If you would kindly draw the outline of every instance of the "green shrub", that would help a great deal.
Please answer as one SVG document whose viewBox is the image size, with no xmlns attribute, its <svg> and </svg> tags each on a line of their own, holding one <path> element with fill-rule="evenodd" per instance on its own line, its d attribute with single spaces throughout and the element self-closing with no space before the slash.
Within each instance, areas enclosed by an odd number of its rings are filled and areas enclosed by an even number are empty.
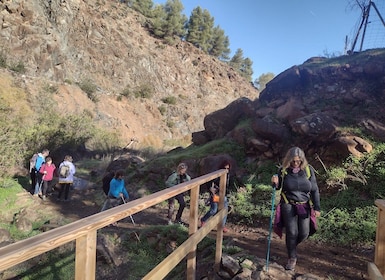
<svg viewBox="0 0 385 280">
<path fill-rule="evenodd" d="M 94 102 L 98 102 L 99 101 L 98 97 L 96 93 L 97 87 L 91 80 L 85 80 L 79 83 L 79 87 L 85 92 L 90 100 Z"/>
<path fill-rule="evenodd" d="M 174 96 L 167 96 L 169 97 L 162 98 L 161 101 L 166 104 L 175 105 L 177 100 Z"/>
<path fill-rule="evenodd" d="M 25 73 L 26 71 L 25 66 L 23 62 L 19 61 L 17 64 L 13 65 L 10 66 L 10 70 L 20 73 Z"/>
<path fill-rule="evenodd" d="M 1 51 L 0 54 L 0 67 L 2 68 L 6 68 L 7 66 L 7 58 L 4 51 Z"/>
</svg>

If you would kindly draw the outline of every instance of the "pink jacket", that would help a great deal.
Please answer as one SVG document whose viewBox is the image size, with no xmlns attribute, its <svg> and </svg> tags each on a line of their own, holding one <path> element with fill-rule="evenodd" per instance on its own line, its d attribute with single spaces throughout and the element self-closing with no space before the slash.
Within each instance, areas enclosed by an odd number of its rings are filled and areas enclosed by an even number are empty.
<svg viewBox="0 0 385 280">
<path fill-rule="evenodd" d="M 46 181 L 51 181 L 53 179 L 53 175 L 56 168 L 54 164 L 49 165 L 45 163 L 41 166 L 39 172 L 44 175 L 45 173 L 45 176 L 43 176 L 43 180 Z"/>
</svg>

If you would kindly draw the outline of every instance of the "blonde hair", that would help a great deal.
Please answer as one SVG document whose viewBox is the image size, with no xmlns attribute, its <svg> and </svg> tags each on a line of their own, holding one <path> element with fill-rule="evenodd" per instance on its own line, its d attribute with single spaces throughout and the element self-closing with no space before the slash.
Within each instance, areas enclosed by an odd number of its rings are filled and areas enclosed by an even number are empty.
<svg viewBox="0 0 385 280">
<path fill-rule="evenodd" d="M 187 164 L 182 162 L 182 163 L 179 164 L 177 168 L 178 173 L 181 169 L 186 169 L 187 171 L 188 166 L 187 168 Z"/>
<path fill-rule="evenodd" d="M 300 169 L 304 170 L 308 164 L 308 162 L 305 156 L 305 154 L 303 150 L 298 147 L 291 147 L 287 152 L 283 160 L 282 167 L 284 169 L 288 168 L 289 167 L 291 162 L 293 161 L 294 157 L 299 157 L 301 161 L 300 168 Z"/>
<path fill-rule="evenodd" d="M 72 156 L 68 155 L 66 155 L 64 159 L 64 161 L 68 161 L 72 162 L 73 160 Z"/>
</svg>

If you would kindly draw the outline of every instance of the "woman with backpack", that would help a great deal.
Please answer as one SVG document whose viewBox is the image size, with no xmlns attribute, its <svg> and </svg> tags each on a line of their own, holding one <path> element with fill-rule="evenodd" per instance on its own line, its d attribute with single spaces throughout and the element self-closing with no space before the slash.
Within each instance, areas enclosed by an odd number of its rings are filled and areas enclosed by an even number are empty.
<svg viewBox="0 0 385 280">
<path fill-rule="evenodd" d="M 320 216 L 320 197 L 315 175 L 314 170 L 308 163 L 303 150 L 297 147 L 293 147 L 288 150 L 283 160 L 282 166 L 279 170 L 277 175 L 273 175 L 271 179 L 272 184 L 277 190 L 281 190 L 281 198 L 276 214 L 280 213 L 280 217 L 276 217 L 286 229 L 286 245 L 288 256 L 288 261 L 285 267 L 286 270 L 294 270 L 297 262 L 297 246 L 309 237 L 311 226 L 311 215 L 314 215 L 314 219 Z"/>
<path fill-rule="evenodd" d="M 60 188 L 59 189 L 58 200 L 62 200 L 62 195 L 64 192 L 64 201 L 69 201 L 69 191 L 71 186 L 72 186 L 74 179 L 74 175 L 76 171 L 76 169 L 73 163 L 73 159 L 71 155 L 66 155 L 63 162 L 60 164 L 58 169 L 59 171 L 59 184 Z"/>
</svg>

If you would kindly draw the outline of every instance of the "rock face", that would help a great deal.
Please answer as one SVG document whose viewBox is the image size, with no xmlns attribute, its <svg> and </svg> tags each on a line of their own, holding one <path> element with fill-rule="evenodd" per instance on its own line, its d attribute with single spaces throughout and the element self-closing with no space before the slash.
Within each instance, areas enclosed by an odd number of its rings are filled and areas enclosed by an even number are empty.
<svg viewBox="0 0 385 280">
<path fill-rule="evenodd" d="M 37 94 L 45 84 L 58 85 L 58 92 L 55 97 L 58 110 L 69 113 L 77 113 L 85 109 L 92 113 L 96 122 L 104 127 L 119 130 L 123 139 L 138 138 L 137 146 L 163 147 L 165 140 L 183 139 L 189 143 L 192 132 L 203 130 L 203 116 L 227 106 L 232 101 L 245 96 L 253 99 L 259 95 L 258 91 L 226 64 L 204 53 L 189 43 L 180 41 L 172 45 L 168 45 L 150 35 L 146 27 L 148 19 L 137 13 L 119 1 L 65 0 L 40 1 L 36 0 L 0 0 L 0 52 L 6 59 L 10 66 L 20 64 L 24 65 L 26 71 L 21 82 L 23 88 L 31 94 Z M 97 90 L 95 94 L 99 102 L 93 102 L 76 86 L 83 83 L 93 84 Z M 171 97 L 175 99 L 175 105 L 161 101 Z"/>
<path fill-rule="evenodd" d="M 373 148 L 370 138 L 380 141 L 384 141 L 384 120 L 385 110 L 384 106 L 385 82 L 385 49 L 375 49 L 352 55 L 329 59 L 324 58 L 310 59 L 303 64 L 289 69 L 279 75 L 266 85 L 266 89 L 261 92 L 260 97 L 252 101 L 246 98 L 239 99 L 226 107 L 205 117 L 205 129 L 192 136 L 194 143 L 198 145 L 213 139 L 217 139 L 225 135 L 242 145 L 246 146 L 249 155 L 259 159 L 275 159 L 283 156 L 288 147 L 295 145 L 302 147 L 310 157 L 318 155 L 326 162 L 338 162 L 350 155 L 359 157 L 364 153 L 371 152 Z M 237 123 L 240 118 L 247 118 L 249 122 L 249 129 Z M 248 104 L 242 107 L 238 104 Z"/>
</svg>

